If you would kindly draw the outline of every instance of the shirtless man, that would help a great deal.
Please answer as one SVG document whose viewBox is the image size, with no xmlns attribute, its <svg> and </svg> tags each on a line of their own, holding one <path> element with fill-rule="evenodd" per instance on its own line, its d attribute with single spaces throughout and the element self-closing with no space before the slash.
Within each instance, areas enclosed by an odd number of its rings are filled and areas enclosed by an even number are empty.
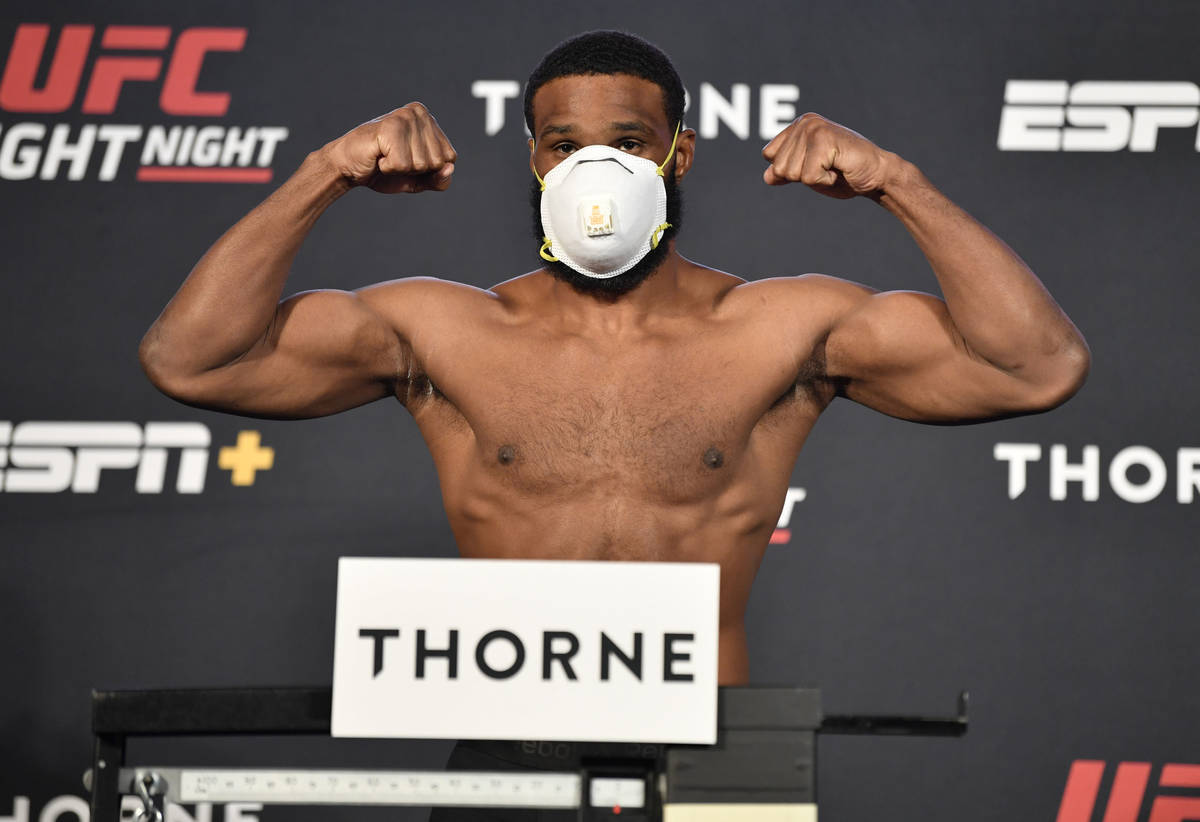
<svg viewBox="0 0 1200 822">
<path fill-rule="evenodd" d="M 563 43 L 533 72 L 526 93 L 531 169 L 540 181 L 579 150 L 605 155 L 592 172 L 630 155 L 663 167 L 669 228 L 649 225 L 657 245 L 623 273 L 602 279 L 566 265 L 566 239 L 543 245 L 548 265 L 485 290 L 429 277 L 393 280 L 350 292 L 322 290 L 280 298 L 294 255 L 322 211 L 355 186 L 388 193 L 446 190 L 457 155 L 429 112 L 416 102 L 364 124 L 308 155 L 294 175 L 218 240 L 202 258 L 141 342 L 141 363 L 157 388 L 187 404 L 249 416 L 300 418 L 327 415 L 390 396 L 410 412 L 433 455 L 450 524 L 463 557 L 716 561 L 721 567 L 719 682 L 744 685 L 749 677 L 743 618 L 751 585 L 780 512 L 794 462 L 819 414 L 839 395 L 902 419 L 929 422 L 979 421 L 1048 410 L 1067 400 L 1085 380 L 1090 357 L 1085 341 L 1034 274 L 1006 245 L 936 190 L 913 164 L 815 113 L 798 118 L 764 148 L 766 185 L 802 183 L 829 197 L 868 197 L 899 218 L 929 260 L 946 299 L 913 292 L 883 292 L 816 273 L 750 282 L 690 261 L 676 251 L 678 188 L 695 160 L 695 131 L 682 127 L 683 86 L 666 56 L 637 37 L 597 31 Z M 539 220 L 538 241 L 551 229 Z"/>
</svg>

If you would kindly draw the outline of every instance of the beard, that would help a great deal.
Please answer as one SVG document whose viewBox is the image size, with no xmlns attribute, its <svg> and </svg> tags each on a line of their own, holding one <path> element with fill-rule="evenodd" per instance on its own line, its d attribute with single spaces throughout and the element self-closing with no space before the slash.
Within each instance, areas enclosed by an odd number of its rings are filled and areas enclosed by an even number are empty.
<svg viewBox="0 0 1200 822">
<path fill-rule="evenodd" d="M 579 273 L 561 261 L 547 261 L 539 257 L 543 267 L 557 279 L 567 284 L 580 294 L 613 300 L 632 291 L 653 274 L 667 257 L 670 247 L 668 240 L 676 236 L 680 229 L 683 215 L 683 204 L 682 193 L 672 174 L 667 174 L 663 176 L 666 195 L 666 221 L 672 225 L 663 232 L 657 245 L 627 271 L 617 276 L 606 278 L 595 278 Z M 541 221 L 541 193 L 537 179 L 532 179 L 530 193 L 533 235 L 539 248 L 544 241 L 544 233 Z"/>
</svg>

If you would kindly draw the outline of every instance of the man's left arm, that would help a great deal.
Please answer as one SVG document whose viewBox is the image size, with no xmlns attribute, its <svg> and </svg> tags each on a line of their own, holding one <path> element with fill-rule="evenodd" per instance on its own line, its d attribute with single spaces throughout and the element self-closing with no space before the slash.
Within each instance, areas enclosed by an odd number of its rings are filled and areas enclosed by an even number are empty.
<svg viewBox="0 0 1200 822">
<path fill-rule="evenodd" d="M 964 422 L 1047 410 L 1065 401 L 1077 391 L 1086 377 L 1091 356 L 1084 338 L 1031 270 L 1005 243 L 939 192 L 912 163 L 883 150 L 859 134 L 814 114 L 805 114 L 777 136 L 762 151 L 769 164 L 763 179 L 772 186 L 797 181 L 833 198 L 870 197 L 901 220 L 929 261 L 945 299 L 912 292 L 877 293 L 849 283 L 830 280 L 827 289 L 834 317 L 825 346 L 826 371 L 846 396 L 894 416 L 929 422 Z"/>
</svg>

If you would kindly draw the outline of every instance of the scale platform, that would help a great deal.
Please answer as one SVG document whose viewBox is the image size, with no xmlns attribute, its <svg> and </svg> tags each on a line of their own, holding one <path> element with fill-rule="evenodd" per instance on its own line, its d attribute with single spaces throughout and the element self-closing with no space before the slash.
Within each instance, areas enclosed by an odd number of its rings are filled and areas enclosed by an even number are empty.
<svg viewBox="0 0 1200 822">
<path fill-rule="evenodd" d="M 84 781 L 91 792 L 91 819 L 95 822 L 120 822 L 122 795 L 140 797 L 139 822 L 162 822 L 164 803 L 253 802 L 262 804 L 423 806 L 435 808 L 433 820 L 454 820 L 453 808 L 509 808 L 573 811 L 575 819 L 641 822 L 816 822 L 816 734 L 833 733 L 958 736 L 967 732 L 967 693 L 960 694 L 956 716 L 945 718 L 910 716 L 823 716 L 819 690 L 809 687 L 720 687 L 718 697 L 718 736 L 715 745 L 642 746 L 643 755 L 630 755 L 630 746 L 613 743 L 571 743 L 576 754 L 562 769 L 489 771 L 292 768 L 215 768 L 126 762 L 126 744 L 129 737 L 217 735 L 330 735 L 331 689 L 323 688 L 202 689 L 92 692 L 94 757 Z"/>
</svg>

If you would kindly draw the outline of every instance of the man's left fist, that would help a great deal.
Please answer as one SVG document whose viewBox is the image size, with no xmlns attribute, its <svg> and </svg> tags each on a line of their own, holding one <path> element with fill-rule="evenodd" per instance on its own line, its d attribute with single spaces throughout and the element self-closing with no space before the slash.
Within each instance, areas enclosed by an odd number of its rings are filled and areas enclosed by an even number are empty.
<svg viewBox="0 0 1200 822">
<path fill-rule="evenodd" d="M 858 133 L 810 111 L 796 119 L 764 147 L 763 156 L 770 164 L 763 174 L 764 180 L 768 185 L 782 185 L 793 182 L 802 182 L 822 194 L 841 199 L 862 195 L 877 198 L 893 175 L 900 160 L 897 155 L 884 151 Z"/>
</svg>

